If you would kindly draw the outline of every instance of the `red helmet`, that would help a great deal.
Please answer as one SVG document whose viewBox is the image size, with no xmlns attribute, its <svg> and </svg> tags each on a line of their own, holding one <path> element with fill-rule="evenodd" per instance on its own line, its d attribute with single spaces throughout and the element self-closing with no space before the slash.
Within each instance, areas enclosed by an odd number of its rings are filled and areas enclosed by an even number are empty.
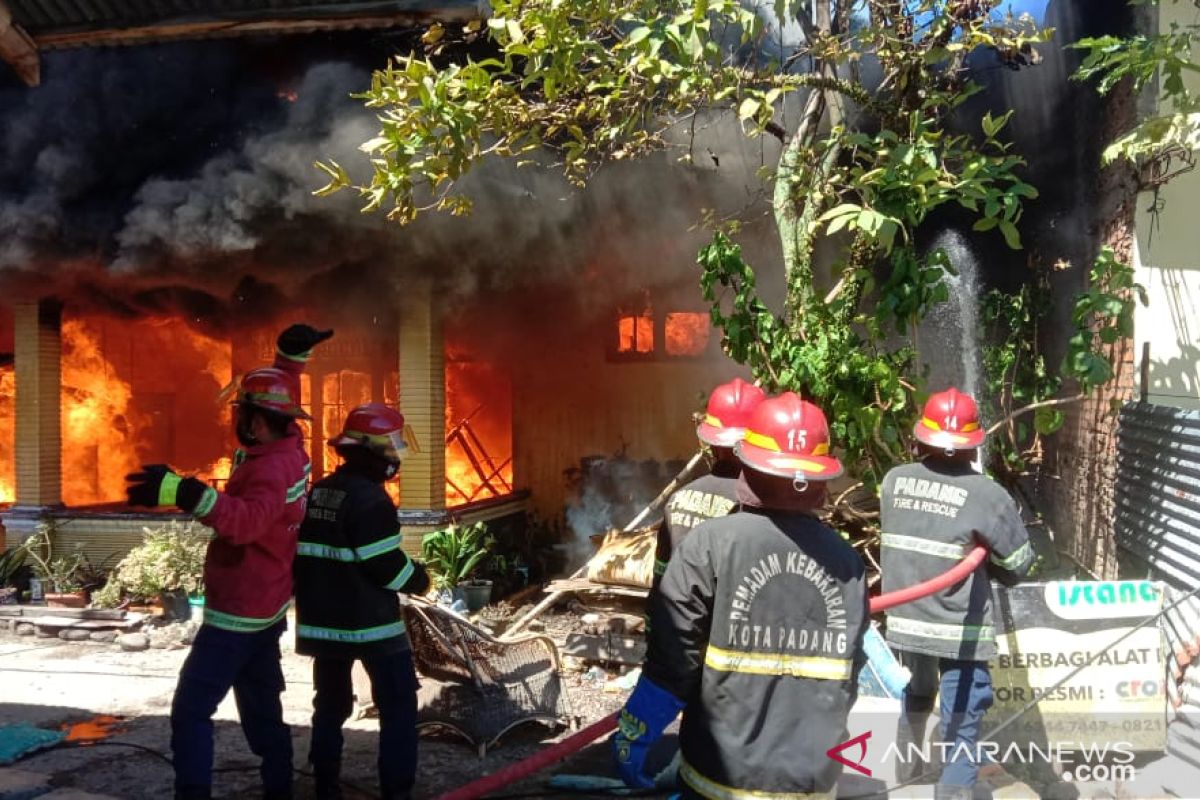
<svg viewBox="0 0 1200 800">
<path fill-rule="evenodd" d="M 960 450 L 977 448 L 982 444 L 985 434 L 980 425 L 977 404 L 971 396 L 960 392 L 954 387 L 931 395 L 925 404 L 922 419 L 915 424 L 913 432 L 918 441 L 930 446 L 950 450 Z"/>
<path fill-rule="evenodd" d="M 282 370 L 270 366 L 250 371 L 242 378 L 238 388 L 236 402 L 240 404 L 245 404 L 293 418 L 312 419 L 301 407 L 298 396 L 296 379 Z"/>
<path fill-rule="evenodd" d="M 762 389 L 735 377 L 731 382 L 717 386 L 709 397 L 703 422 L 697 428 L 697 434 L 700 440 L 712 446 L 732 447 L 740 440 L 753 412 L 766 397 Z"/>
<path fill-rule="evenodd" d="M 329 445 L 333 447 L 355 445 L 360 445 L 382 457 L 392 463 L 399 463 L 403 458 L 407 449 L 405 438 L 405 421 L 403 416 L 396 410 L 382 403 L 369 403 L 354 408 L 349 414 L 339 435 L 329 440 Z"/>
<path fill-rule="evenodd" d="M 778 396 L 764 400 L 753 413 L 746 428 L 743 440 L 736 445 L 735 453 L 745 465 L 757 471 L 782 477 L 824 481 L 839 477 L 843 471 L 842 463 L 830 454 L 829 431 L 825 416 L 819 408 L 791 392 L 786 392 Z"/>
</svg>

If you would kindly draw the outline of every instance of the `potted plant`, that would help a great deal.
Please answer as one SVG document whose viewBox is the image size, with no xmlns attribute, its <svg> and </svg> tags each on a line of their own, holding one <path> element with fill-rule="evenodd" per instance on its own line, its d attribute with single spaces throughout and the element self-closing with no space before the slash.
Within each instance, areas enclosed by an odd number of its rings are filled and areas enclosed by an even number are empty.
<svg viewBox="0 0 1200 800">
<path fill-rule="evenodd" d="M 41 582 L 44 601 L 48 606 L 82 608 L 87 604 L 87 597 L 83 589 L 81 574 L 85 568 L 86 558 L 79 544 L 71 554 L 56 556 L 55 526 L 53 522 L 38 523 L 34 533 L 24 542 L 23 546 L 29 559 L 33 562 L 32 567 L 35 578 Z"/>
<path fill-rule="evenodd" d="M 114 607 L 128 600 L 156 601 L 162 605 L 164 615 L 174 619 L 185 620 L 191 617 L 189 598 L 203 594 L 203 565 L 211 531 L 198 523 L 190 521 L 183 523 L 173 520 L 156 529 L 144 528 L 145 537 L 142 544 L 130 551 L 118 564 L 102 590 L 94 595 L 95 604 L 105 607 Z"/>
<path fill-rule="evenodd" d="M 18 588 L 12 585 L 15 574 L 25 563 L 28 553 L 24 543 L 6 550 L 0 554 L 0 605 L 10 605 L 18 602 Z"/>
<path fill-rule="evenodd" d="M 477 611 L 489 602 L 492 589 L 492 580 L 473 579 L 474 573 L 489 554 L 494 542 L 483 521 L 467 525 L 453 524 L 446 528 L 425 535 L 422 540 L 422 559 L 431 576 L 433 586 L 442 596 L 461 597 L 469 611 Z"/>
</svg>

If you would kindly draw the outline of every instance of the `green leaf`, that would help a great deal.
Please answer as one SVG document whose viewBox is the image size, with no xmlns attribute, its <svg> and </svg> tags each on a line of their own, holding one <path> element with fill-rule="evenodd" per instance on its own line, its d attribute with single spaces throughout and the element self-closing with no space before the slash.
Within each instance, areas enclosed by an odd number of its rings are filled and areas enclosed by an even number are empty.
<svg viewBox="0 0 1200 800">
<path fill-rule="evenodd" d="M 858 214 L 861 210 L 861 205 L 846 203 L 837 206 L 827 211 L 819 217 L 819 221 L 826 221 L 837 217 Z"/>
<path fill-rule="evenodd" d="M 740 104 L 737 112 L 739 120 L 744 120 L 755 117 L 762 106 L 761 101 L 755 98 L 747 97 Z"/>
<path fill-rule="evenodd" d="M 1063 425 L 1066 418 L 1064 412 L 1052 407 L 1042 407 L 1034 410 L 1034 426 L 1036 431 L 1042 435 L 1051 435 L 1057 432 Z"/>
<path fill-rule="evenodd" d="M 1014 250 L 1021 249 L 1021 242 L 1019 233 L 1015 225 L 1007 220 L 999 220 L 999 227 L 1003 235 L 1007 245 Z"/>
<path fill-rule="evenodd" d="M 649 37 L 652 31 L 650 27 L 644 25 L 633 29 L 629 34 L 626 39 L 627 44 L 631 45 L 635 45 L 640 42 Z"/>
<path fill-rule="evenodd" d="M 993 217 L 986 217 L 976 221 L 972 227 L 974 231 L 984 232 L 988 231 L 996 227 L 999 221 Z"/>
</svg>

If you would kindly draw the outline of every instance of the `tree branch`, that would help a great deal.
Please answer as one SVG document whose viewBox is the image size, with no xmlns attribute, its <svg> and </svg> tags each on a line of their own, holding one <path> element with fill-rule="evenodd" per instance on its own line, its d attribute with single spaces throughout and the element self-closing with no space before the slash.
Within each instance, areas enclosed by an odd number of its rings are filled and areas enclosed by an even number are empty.
<svg viewBox="0 0 1200 800">
<path fill-rule="evenodd" d="M 991 435 L 1017 417 L 1039 408 L 1068 404 L 1080 401 L 1087 397 L 1083 394 L 1079 394 L 1068 398 L 1061 398 L 1036 402 L 1022 407 L 1014 411 L 1002 419 L 995 423 L 986 430 L 986 435 Z"/>
</svg>

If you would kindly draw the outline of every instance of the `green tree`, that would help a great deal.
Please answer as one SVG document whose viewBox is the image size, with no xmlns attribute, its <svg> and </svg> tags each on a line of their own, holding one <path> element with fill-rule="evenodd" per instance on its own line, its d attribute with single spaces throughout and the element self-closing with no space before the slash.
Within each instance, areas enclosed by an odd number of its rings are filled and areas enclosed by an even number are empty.
<svg viewBox="0 0 1200 800">
<path fill-rule="evenodd" d="M 1127 37 L 1107 36 L 1084 39 L 1073 45 L 1087 54 L 1074 77 L 1079 80 L 1094 80 L 1099 93 L 1107 95 L 1128 80 L 1134 92 L 1141 92 L 1149 86 L 1154 92 L 1155 108 L 1109 145 L 1103 155 L 1106 164 L 1122 158 L 1147 169 L 1149 182 L 1160 184 L 1177 174 L 1195 167 L 1194 153 L 1200 146 L 1200 95 L 1194 87 L 1200 84 L 1200 66 L 1196 62 L 1200 47 L 1200 16 L 1194 15 L 1193 3 L 1171 0 L 1160 5 L 1187 6 L 1192 22 L 1173 22 L 1153 34 L 1141 33 Z M 1131 6 L 1160 6 L 1159 0 L 1130 0 Z M 1179 166 L 1170 167 L 1173 158 Z"/>
<path fill-rule="evenodd" d="M 783 310 L 773 312 L 757 294 L 755 274 L 724 226 L 716 224 L 713 241 L 701 252 L 702 286 L 730 357 L 748 365 L 768 390 L 794 389 L 823 406 L 852 472 L 870 488 L 903 455 L 920 385 L 910 334 L 931 306 L 945 299 L 946 254 L 918 252 L 913 233 L 938 207 L 955 204 L 975 216 L 974 228 L 1018 249 L 1023 203 L 1037 192 L 1019 176 L 1024 162 L 1002 138 L 1009 116 L 983 116 L 969 133 L 951 129 L 947 121 L 979 87 L 971 78 L 967 56 L 983 47 L 1013 67 L 1029 63 L 1033 45 L 1049 37 L 1030 20 L 996 12 L 1000 0 L 780 0 L 757 9 L 729 0 L 491 0 L 491 17 L 455 30 L 434 24 L 423 35 L 424 51 L 400 56 L 375 74 L 364 99 L 382 122 L 378 136 L 362 145 L 373 167 L 370 179 L 357 186 L 339 163 L 319 164 L 331 179 L 322 194 L 352 187 L 364 196 L 366 208 L 403 223 L 428 210 L 471 211 L 458 181 L 486 156 L 528 160 L 549 153 L 555 167 L 581 187 L 606 163 L 676 147 L 686 163 L 696 124 L 724 114 L 737 121 L 747 136 L 773 136 L 782 144 L 780 162 L 761 176 L 783 247 L 787 292 Z M 829 239 L 837 256 L 829 271 L 813 264 L 819 239 Z"/>
</svg>

